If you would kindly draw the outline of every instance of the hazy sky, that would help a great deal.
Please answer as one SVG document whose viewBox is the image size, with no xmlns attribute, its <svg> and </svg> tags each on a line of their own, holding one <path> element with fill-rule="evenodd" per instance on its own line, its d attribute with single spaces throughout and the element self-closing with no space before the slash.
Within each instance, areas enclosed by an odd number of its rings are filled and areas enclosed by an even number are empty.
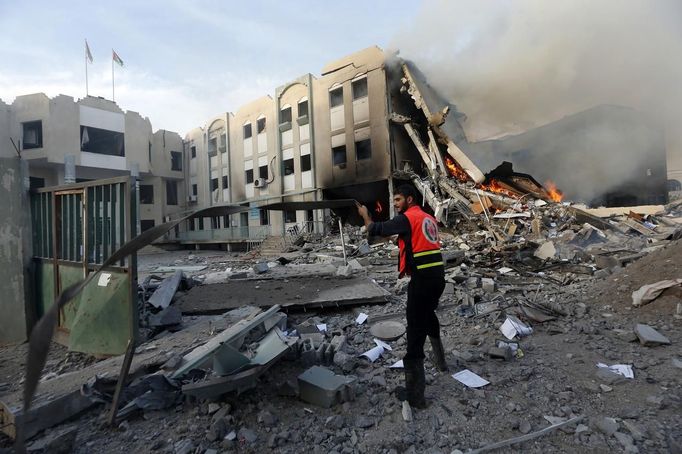
<svg viewBox="0 0 682 454">
<path fill-rule="evenodd" d="M 17 95 L 42 92 L 50 96 L 64 94 L 79 98 L 85 96 L 84 38 L 88 40 L 95 62 L 88 66 L 90 95 L 111 99 L 111 49 L 115 49 L 124 62 L 125 68 L 115 67 L 116 101 L 123 109 L 136 111 L 150 118 L 154 130 L 162 128 L 184 133 L 218 113 L 236 110 L 241 104 L 267 94 L 273 95 L 275 87 L 308 72 L 317 76 L 325 63 L 374 44 L 386 48 L 403 28 L 407 28 L 420 6 L 418 1 L 343 1 L 332 5 L 325 1 L 292 2 L 147 0 L 143 1 L 22 1 L 0 0 L 0 99 L 10 104 Z"/>
</svg>

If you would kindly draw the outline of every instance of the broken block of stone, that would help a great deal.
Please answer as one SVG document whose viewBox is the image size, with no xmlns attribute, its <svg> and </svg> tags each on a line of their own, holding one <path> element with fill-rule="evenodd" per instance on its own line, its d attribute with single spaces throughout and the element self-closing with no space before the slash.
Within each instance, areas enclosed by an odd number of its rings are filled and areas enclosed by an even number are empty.
<svg viewBox="0 0 682 454">
<path fill-rule="evenodd" d="M 491 347 L 488 351 L 489 357 L 493 359 L 501 359 L 507 361 L 511 361 L 513 356 L 511 347 Z"/>
<path fill-rule="evenodd" d="M 606 417 L 595 419 L 594 424 L 599 431 L 608 436 L 610 436 L 617 432 L 619 428 L 619 424 L 614 418 Z"/>
<path fill-rule="evenodd" d="M 546 241 L 535 250 L 534 256 L 542 260 L 546 260 L 555 256 L 556 254 L 556 249 L 552 241 Z"/>
<path fill-rule="evenodd" d="M 490 278 L 481 278 L 481 286 L 484 292 L 489 293 L 491 293 L 495 291 L 495 283 L 494 279 Z"/>
<path fill-rule="evenodd" d="M 358 249 L 358 253 L 360 256 L 365 255 L 366 255 L 372 252 L 372 250 L 368 243 L 364 241 L 359 245 Z"/>
<path fill-rule="evenodd" d="M 169 306 L 155 314 L 150 315 L 148 320 L 149 326 L 154 327 L 171 326 L 180 324 L 182 320 L 182 315 L 180 310 L 175 306 Z"/>
<path fill-rule="evenodd" d="M 298 379 L 300 398 L 309 403 L 323 407 L 328 408 L 338 403 L 354 400 L 354 388 L 355 378 L 337 375 L 327 368 L 318 366 L 313 366 L 301 374 Z"/>
<path fill-rule="evenodd" d="M 353 271 L 349 264 L 337 267 L 336 276 L 343 277 L 347 277 L 351 276 Z"/>
<path fill-rule="evenodd" d="M 269 271 L 269 267 L 267 263 L 268 262 L 260 262 L 255 264 L 254 263 L 253 268 L 254 272 L 258 274 L 262 274 L 268 271 Z"/>
<path fill-rule="evenodd" d="M 666 345 L 670 345 L 671 343 L 669 339 L 661 334 L 653 328 L 647 325 L 643 324 L 637 324 L 634 330 L 642 345 L 647 346 Z"/>
<path fill-rule="evenodd" d="M 606 368 L 599 368 L 596 372 L 597 377 L 600 381 L 609 385 L 613 385 L 627 381 L 627 378 L 622 375 L 616 373 L 611 371 Z"/>
<path fill-rule="evenodd" d="M 364 268 L 356 259 L 352 259 L 348 261 L 348 265 L 351 269 L 353 271 L 360 271 L 364 269 Z"/>
<path fill-rule="evenodd" d="M 67 454 L 73 452 L 78 431 L 78 427 L 72 426 L 65 429 L 55 431 L 39 439 L 27 447 L 27 452 L 32 453 L 44 453 Z"/>
</svg>

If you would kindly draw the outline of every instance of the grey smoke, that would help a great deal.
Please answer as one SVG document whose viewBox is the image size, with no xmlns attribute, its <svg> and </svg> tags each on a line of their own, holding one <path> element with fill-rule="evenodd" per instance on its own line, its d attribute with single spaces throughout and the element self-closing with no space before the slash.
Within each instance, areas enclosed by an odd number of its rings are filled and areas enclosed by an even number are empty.
<svg viewBox="0 0 682 454">
<path fill-rule="evenodd" d="M 632 107 L 647 114 L 666 127 L 668 152 L 681 156 L 682 136 L 679 126 L 682 110 L 682 3 L 678 0 L 578 0 L 562 1 L 530 0 L 500 1 L 462 0 L 454 1 L 426 0 L 410 27 L 399 34 L 392 45 L 400 50 L 401 56 L 415 61 L 426 75 L 431 85 L 468 116 L 464 126 L 469 140 L 474 141 L 521 132 L 601 104 L 611 104 Z"/>
</svg>

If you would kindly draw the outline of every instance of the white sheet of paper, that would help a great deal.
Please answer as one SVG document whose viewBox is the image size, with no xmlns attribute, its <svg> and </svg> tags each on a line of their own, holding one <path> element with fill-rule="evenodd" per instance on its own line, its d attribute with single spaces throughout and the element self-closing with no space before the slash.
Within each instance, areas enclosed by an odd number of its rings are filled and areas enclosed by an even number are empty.
<svg viewBox="0 0 682 454">
<path fill-rule="evenodd" d="M 384 348 L 380 346 L 377 346 L 367 351 L 360 355 L 366 357 L 370 362 L 374 362 L 375 361 L 383 354 L 384 350 Z"/>
<path fill-rule="evenodd" d="M 403 360 L 402 360 L 397 361 L 397 362 L 390 366 L 390 368 L 404 368 Z"/>
<path fill-rule="evenodd" d="M 367 320 L 368 316 L 368 315 L 364 313 L 360 313 L 356 319 L 356 323 L 359 325 L 361 325 Z"/>
<path fill-rule="evenodd" d="M 500 274 L 505 274 L 510 272 L 514 270 L 513 269 L 506 267 L 502 267 L 497 270 Z"/>
<path fill-rule="evenodd" d="M 634 377 L 634 372 L 631 365 L 617 364 L 609 366 L 602 363 L 598 363 L 597 366 L 601 368 L 606 368 L 613 372 L 626 377 L 626 378 L 633 379 Z"/>
<path fill-rule="evenodd" d="M 111 274 L 109 273 L 101 273 L 98 280 L 98 286 L 104 287 L 108 286 L 109 283 L 111 278 Z"/>
<path fill-rule="evenodd" d="M 378 347 L 379 346 L 382 347 L 387 350 L 392 351 L 392 347 L 390 345 L 383 341 L 375 338 L 374 341 Z"/>
<path fill-rule="evenodd" d="M 453 378 L 458 381 L 469 387 L 473 388 L 477 388 L 485 386 L 489 384 L 489 382 L 476 374 L 467 369 L 466 369 L 452 375 Z"/>
<path fill-rule="evenodd" d="M 317 324 L 316 326 L 320 332 L 327 331 L 327 325 L 325 324 Z"/>
<path fill-rule="evenodd" d="M 515 328 L 513 323 L 511 322 L 509 318 L 507 318 L 500 328 L 500 330 L 505 337 L 510 340 L 511 340 L 516 336 L 517 332 Z"/>
</svg>

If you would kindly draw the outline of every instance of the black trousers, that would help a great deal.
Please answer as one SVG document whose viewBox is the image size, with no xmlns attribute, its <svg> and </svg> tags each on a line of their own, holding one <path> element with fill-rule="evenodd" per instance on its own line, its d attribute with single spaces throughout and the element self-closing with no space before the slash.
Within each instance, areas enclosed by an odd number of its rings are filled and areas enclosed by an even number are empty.
<svg viewBox="0 0 682 454">
<path fill-rule="evenodd" d="M 444 290 L 445 283 L 443 274 L 439 273 L 434 275 L 426 276 L 413 275 L 409 283 L 406 313 L 407 323 L 407 353 L 404 359 L 424 359 L 424 345 L 427 336 L 440 337 L 440 326 L 435 311 L 438 307 L 439 299 Z"/>
</svg>

